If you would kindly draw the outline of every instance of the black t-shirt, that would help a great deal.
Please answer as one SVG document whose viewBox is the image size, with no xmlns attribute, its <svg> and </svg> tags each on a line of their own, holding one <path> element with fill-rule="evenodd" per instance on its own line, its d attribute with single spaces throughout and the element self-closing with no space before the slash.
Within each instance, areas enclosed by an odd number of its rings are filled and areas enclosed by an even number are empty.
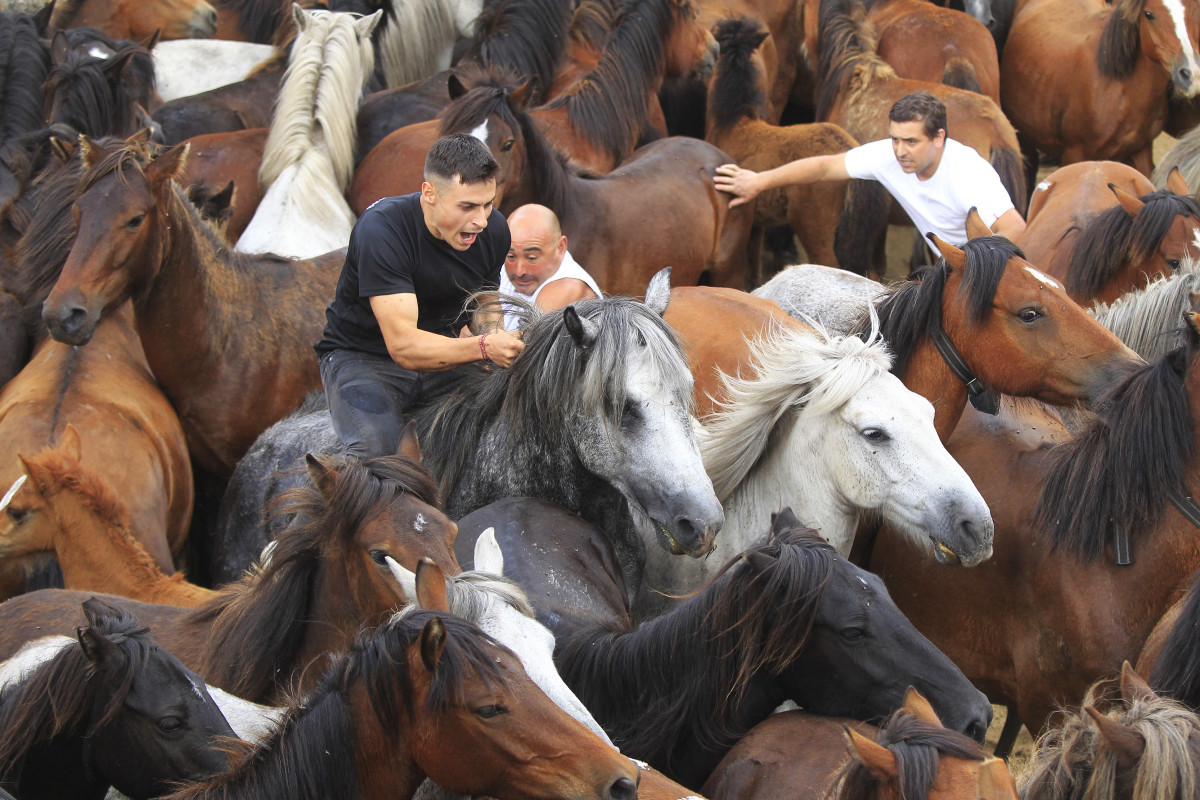
<svg viewBox="0 0 1200 800">
<path fill-rule="evenodd" d="M 387 348 L 368 299 L 373 296 L 404 293 L 416 294 L 419 312 L 417 328 L 455 338 L 467 319 L 462 307 L 469 294 L 499 285 L 499 274 L 510 245 L 510 235 L 504 216 L 494 209 L 485 229 L 467 251 L 459 251 L 432 235 L 425 223 L 418 193 L 379 200 L 366 210 L 354 227 L 333 302 L 328 305 L 323 339 L 314 346 L 320 355 L 339 348 L 388 356 Z"/>
</svg>

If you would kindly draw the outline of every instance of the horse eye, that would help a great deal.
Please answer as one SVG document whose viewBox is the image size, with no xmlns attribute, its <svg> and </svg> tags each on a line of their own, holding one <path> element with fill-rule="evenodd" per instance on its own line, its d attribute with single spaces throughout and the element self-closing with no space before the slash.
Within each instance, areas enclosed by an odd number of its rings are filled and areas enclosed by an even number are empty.
<svg viewBox="0 0 1200 800">
<path fill-rule="evenodd" d="M 1172 271 L 1178 271 L 1181 265 L 1180 259 L 1170 259 L 1166 262 Z"/>
<path fill-rule="evenodd" d="M 158 720 L 157 725 L 163 731 L 169 733 L 180 730 L 185 724 L 181 718 L 174 716 L 168 716 Z"/>
<path fill-rule="evenodd" d="M 1018 316 L 1024 323 L 1031 323 L 1040 318 L 1044 314 L 1038 309 L 1030 307 L 1021 310 L 1018 314 Z"/>
<path fill-rule="evenodd" d="M 388 554 L 380 550 L 372 550 L 369 554 L 370 558 L 377 564 L 385 567 Z"/>
<path fill-rule="evenodd" d="M 29 514 L 28 510 L 15 508 L 10 505 L 6 510 L 7 516 L 15 523 L 20 523 Z"/>
<path fill-rule="evenodd" d="M 500 148 L 500 152 L 509 152 L 514 147 L 515 143 L 515 138 L 510 138 L 503 143 Z"/>
<path fill-rule="evenodd" d="M 484 719 L 490 719 L 501 715 L 507 713 L 507 709 L 502 706 L 493 704 L 481 707 L 475 711 L 476 715 Z"/>
<path fill-rule="evenodd" d="M 140 227 L 145 218 L 145 214 L 140 214 L 130 219 L 127 223 L 127 227 L 132 229 Z"/>
<path fill-rule="evenodd" d="M 1155 15 L 1150 11 L 1146 9 L 1145 14 L 1146 19 L 1151 21 L 1155 20 Z"/>
<path fill-rule="evenodd" d="M 884 442 L 889 439 L 888 435 L 883 430 L 874 428 L 869 428 L 862 431 L 861 433 L 863 437 L 872 442 Z"/>
<path fill-rule="evenodd" d="M 848 641 L 858 641 L 866 637 L 865 631 L 860 628 L 847 628 L 840 631 L 839 633 L 842 638 Z"/>
</svg>

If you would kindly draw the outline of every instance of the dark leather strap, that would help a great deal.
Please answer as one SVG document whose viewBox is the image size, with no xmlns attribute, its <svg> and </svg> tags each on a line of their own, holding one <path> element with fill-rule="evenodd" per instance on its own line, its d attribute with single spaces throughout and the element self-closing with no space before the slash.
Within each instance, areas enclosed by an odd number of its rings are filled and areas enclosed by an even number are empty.
<svg viewBox="0 0 1200 800">
<path fill-rule="evenodd" d="M 969 401 L 979 412 L 995 416 L 1000 410 L 1000 394 L 986 387 L 972 372 L 939 323 L 933 334 L 933 340 L 944 361 L 955 376 L 966 385 Z"/>
</svg>

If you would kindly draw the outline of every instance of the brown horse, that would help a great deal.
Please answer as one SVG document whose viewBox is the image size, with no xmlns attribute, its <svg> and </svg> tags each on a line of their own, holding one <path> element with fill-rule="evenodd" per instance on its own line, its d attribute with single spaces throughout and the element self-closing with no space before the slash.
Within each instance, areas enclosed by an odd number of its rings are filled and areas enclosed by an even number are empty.
<svg viewBox="0 0 1200 800">
<path fill-rule="evenodd" d="M 526 674 L 517 657 L 467 621 L 442 613 L 415 609 L 392 618 L 333 661 L 313 695 L 292 701 L 279 728 L 262 744 L 238 749 L 231 771 L 170 795 L 173 800 L 238 797 L 330 796 L 376 800 L 412 797 L 426 775 L 449 791 L 508 800 L 575 798 L 582 800 L 633 800 L 637 795 L 638 770 L 633 763 L 548 700 Z"/>
<path fill-rule="evenodd" d="M 177 98 L 159 106 L 151 116 L 161 129 L 163 142 L 171 146 L 196 136 L 270 126 L 275 102 L 288 65 L 289 46 L 277 48 L 274 56 L 255 67 L 245 79 L 193 95 Z"/>
<path fill-rule="evenodd" d="M 310 688 L 319 677 L 327 654 L 346 649 L 363 625 L 378 624 L 406 601 L 402 589 L 392 576 L 386 562 L 389 557 L 413 571 L 421 557 L 430 557 L 452 574 L 460 571 L 452 547 L 457 527 L 436 508 L 436 490 L 430 475 L 417 461 L 400 455 L 359 461 L 352 459 L 308 460 L 313 486 L 297 489 L 285 511 L 303 515 L 304 521 L 281 533 L 268 564 L 222 589 L 215 599 L 194 610 L 147 604 L 105 594 L 109 602 L 131 610 L 162 644 L 211 683 L 254 702 L 276 701 L 292 688 Z M 66 590 L 45 590 L 16 597 L 0 606 L 6 635 L 0 646 L 0 658 L 10 657 L 28 638 L 72 631 L 77 605 L 91 593 Z"/>
<path fill-rule="evenodd" d="M 1046 418 L 1032 431 L 1018 417 L 1005 421 L 966 416 L 948 445 L 988 501 L 997 529 L 993 559 L 970 573 L 936 569 L 893 534 L 878 537 L 870 567 L 883 576 L 904 612 L 995 701 L 1013 706 L 1031 730 L 1040 730 L 1058 705 L 1075 702 L 1091 683 L 1137 657 L 1153 627 L 1183 592 L 1200 562 L 1194 527 L 1177 509 L 1171 496 L 1194 494 L 1199 483 L 1194 420 L 1200 411 L 1195 404 L 1200 371 L 1193 354 L 1200 343 L 1200 315 L 1191 311 L 1188 347 L 1138 370 L 1112 388 L 1098 405 L 1099 417 L 1072 439 L 1054 447 Z"/>
<path fill-rule="evenodd" d="M 1001 70 L 1001 103 L 1021 133 L 1022 142 L 1066 163 L 1103 159 L 1127 162 L 1149 177 L 1153 168 L 1151 144 L 1162 128 L 1167 111 L 1166 85 L 1172 84 L 1180 94 L 1190 98 L 1200 92 L 1200 64 L 1197 60 L 1197 33 L 1200 26 L 1200 10 L 1195 3 L 1166 0 L 1117 0 L 1109 4 L 1095 0 L 1028 0 L 1017 8 L 1005 49 Z"/>
<path fill-rule="evenodd" d="M 1200 718 L 1179 703 L 1157 695 L 1125 661 L 1121 671 L 1119 698 L 1105 696 L 1112 681 L 1103 681 L 1089 688 L 1081 710 L 1064 712 L 1062 727 L 1049 730 L 1036 741 L 1034 754 L 1019 773 L 1022 799 L 1029 800 L 1060 800 L 1083 797 L 1099 800 L 1156 800 L 1193 798 L 1200 787 Z"/>
<path fill-rule="evenodd" d="M 204 0 L 57 0 L 53 5 L 49 26 L 53 30 L 81 27 L 95 27 L 111 38 L 148 41 L 157 34 L 164 39 L 205 38 L 215 34 L 218 20 L 216 10 Z"/>
<path fill-rule="evenodd" d="M 1030 205 L 1027 228 L 1018 241 L 1030 260 L 1051 275 L 1063 281 L 1071 297 L 1080 303 L 1109 302 L 1159 276 L 1168 276 L 1178 271 L 1183 260 L 1200 258 L 1200 205 L 1192 198 L 1177 169 L 1170 174 L 1167 189 L 1156 191 L 1148 179 L 1132 167 L 1114 162 L 1081 162 L 1060 168 L 1036 186 Z"/>
<path fill-rule="evenodd" d="M 26 480 L 8 500 L 4 510 L 12 524 L 0 537 L 0 551 L 10 558 L 26 552 L 51 551 L 57 558 L 66 588 L 115 594 L 144 602 L 195 608 L 214 598 L 215 592 L 187 582 L 182 574 L 166 575 L 133 535 L 128 505 L 105 479 L 81 463 L 81 440 L 74 426 L 68 424 L 59 443 L 29 458 L 18 454 Z"/>
<path fill-rule="evenodd" d="M 901 707 L 878 728 L 842 718 L 822 718 L 796 710 L 778 714 L 759 724 L 727 754 L 701 790 L 712 800 L 763 800 L 787 796 L 812 800 L 827 797 L 837 800 L 1017 800 L 1014 779 L 1001 759 L 988 758 L 977 743 L 956 731 L 945 729 L 929 703 L 911 686 Z"/>
<path fill-rule="evenodd" d="M 55 338 L 73 345 L 87 344 L 100 320 L 132 296 L 138 334 L 145 345 L 147 360 L 165 394 L 179 411 L 192 459 L 213 473 L 224 477 L 261 431 L 290 411 L 306 393 L 320 385 L 312 345 L 322 331 L 324 305 L 332 295 L 344 256 L 344 250 L 307 260 L 233 254 L 213 227 L 202 219 L 175 180 L 182 172 L 189 147 L 180 144 L 150 161 L 147 151 L 132 144 L 102 145 L 85 138 L 81 149 L 85 171 L 74 206 L 79 231 L 59 279 L 46 302 L 42 315 Z"/>
<path fill-rule="evenodd" d="M 799 158 L 845 152 L 859 143 L 837 125 L 825 123 L 779 127 L 766 122 L 764 75 L 756 65 L 755 54 L 768 33 L 756 20 L 743 17 L 724 20 L 713 29 L 721 54 L 708 99 L 707 141 L 728 153 L 740 166 L 757 171 L 770 169 Z M 773 224 L 789 223 L 803 245 L 808 261 L 838 267 L 834 246 L 835 233 L 846 193 L 846 182 L 824 182 L 769 190 L 756 198 L 750 261 L 755 286 L 762 283 L 758 257 L 763 229 Z"/>
<path fill-rule="evenodd" d="M 97 328 L 93 347 L 81 350 L 48 339 L 38 346 L 31 361 L 0 393 L 0 449 L 8 453 L 35 453 L 60 441 L 69 422 L 81 433 L 83 464 L 102 477 L 129 501 L 131 532 L 161 571 L 174 572 L 174 554 L 179 552 L 186 538 L 193 505 L 192 473 L 180 421 L 154 380 L 133 326 L 132 313 L 127 304 L 118 309 Z M 0 548 L 1 556 L 16 542 L 27 537 L 26 518 L 13 509 L 0 522 L 7 546 Z M 20 464 L 12 457 L 0 466 L 0 484 L 10 487 L 21 475 Z M 22 555 L 51 549 L 45 539 L 33 545 L 18 548 Z"/>
<path fill-rule="evenodd" d="M 264 194 L 257 177 L 270 128 L 266 127 L 197 136 L 188 139 L 189 153 L 183 172 L 176 180 L 180 185 L 211 192 L 234 182 L 235 190 L 231 205 L 232 215 L 222 230 L 223 239 L 232 247 L 250 222 Z"/>
</svg>

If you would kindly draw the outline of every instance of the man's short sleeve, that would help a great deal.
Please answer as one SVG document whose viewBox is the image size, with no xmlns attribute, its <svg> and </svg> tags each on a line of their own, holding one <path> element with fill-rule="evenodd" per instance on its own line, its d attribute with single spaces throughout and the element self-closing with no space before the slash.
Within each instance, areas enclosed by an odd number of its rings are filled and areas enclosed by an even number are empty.
<svg viewBox="0 0 1200 800">
<path fill-rule="evenodd" d="M 853 148 L 844 154 L 846 171 L 851 178 L 864 179 L 879 179 L 882 169 L 895 160 L 890 140 L 881 140 Z"/>
<path fill-rule="evenodd" d="M 416 265 L 417 243 L 410 241 L 403 235 L 407 227 L 396 220 L 389 219 L 384 207 L 367 213 L 354 230 L 349 247 L 357 265 L 359 288 L 359 298 L 402 293 L 415 293 L 414 270 Z"/>
<path fill-rule="evenodd" d="M 1002 215 L 1016 206 L 995 169 L 978 153 L 971 149 L 968 168 L 960 171 L 954 183 L 961 202 L 964 208 L 975 207 L 984 223 L 990 226 Z"/>
</svg>

